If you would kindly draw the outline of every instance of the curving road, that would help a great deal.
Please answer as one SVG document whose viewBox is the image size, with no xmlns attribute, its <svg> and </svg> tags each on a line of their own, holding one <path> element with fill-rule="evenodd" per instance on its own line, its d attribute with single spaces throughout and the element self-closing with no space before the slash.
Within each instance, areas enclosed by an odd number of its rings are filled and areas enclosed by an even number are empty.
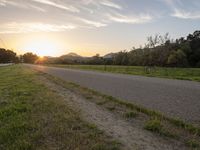
<svg viewBox="0 0 200 150">
<path fill-rule="evenodd" d="M 33 65 L 24 64 L 30 68 L 36 69 L 55 76 L 65 80 L 80 84 L 81 85 L 101 92 L 105 94 L 111 95 L 118 98 L 141 105 L 145 106 L 145 107 L 160 111 L 170 116 L 177 117 L 188 121 L 200 123 L 200 83 L 191 81 L 176 80 L 156 78 L 145 77 L 141 76 L 125 75 L 120 74 L 104 73 L 89 71 L 76 70 L 61 68 L 50 67 Z"/>
</svg>

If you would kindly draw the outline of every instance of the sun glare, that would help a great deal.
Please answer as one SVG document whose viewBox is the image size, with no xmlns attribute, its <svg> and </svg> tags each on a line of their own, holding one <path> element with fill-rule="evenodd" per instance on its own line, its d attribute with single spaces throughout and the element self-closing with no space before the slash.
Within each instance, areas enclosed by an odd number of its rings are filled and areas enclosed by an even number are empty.
<svg viewBox="0 0 200 150">
<path fill-rule="evenodd" d="M 42 57 L 43 56 L 57 56 L 58 52 L 60 48 L 60 44 L 59 44 L 58 40 L 47 38 L 49 37 L 38 37 L 40 38 L 36 38 L 29 40 L 25 46 L 25 50 L 31 51 Z"/>
</svg>

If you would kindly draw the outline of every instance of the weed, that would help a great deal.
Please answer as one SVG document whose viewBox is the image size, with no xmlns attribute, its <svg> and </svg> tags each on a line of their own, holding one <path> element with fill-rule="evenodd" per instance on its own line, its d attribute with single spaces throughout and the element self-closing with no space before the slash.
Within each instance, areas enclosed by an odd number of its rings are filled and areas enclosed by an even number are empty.
<svg viewBox="0 0 200 150">
<path fill-rule="evenodd" d="M 174 138 L 178 139 L 180 137 L 175 133 L 173 133 L 165 129 L 164 126 L 163 126 L 161 121 L 157 119 L 155 119 L 147 121 L 144 128 L 147 130 L 157 133 L 163 136 Z"/>
<path fill-rule="evenodd" d="M 188 140 L 186 143 L 187 146 L 193 148 L 200 148 L 200 144 L 197 140 L 191 139 L 192 140 Z"/>
<path fill-rule="evenodd" d="M 150 120 L 147 122 L 146 123 L 144 128 L 147 130 L 149 130 L 153 132 L 161 133 L 161 132 L 163 125 L 162 125 L 160 120 L 154 119 L 155 120 Z"/>
<path fill-rule="evenodd" d="M 125 118 L 134 118 L 138 116 L 138 113 L 131 111 L 130 112 L 126 112 L 124 115 Z"/>
</svg>

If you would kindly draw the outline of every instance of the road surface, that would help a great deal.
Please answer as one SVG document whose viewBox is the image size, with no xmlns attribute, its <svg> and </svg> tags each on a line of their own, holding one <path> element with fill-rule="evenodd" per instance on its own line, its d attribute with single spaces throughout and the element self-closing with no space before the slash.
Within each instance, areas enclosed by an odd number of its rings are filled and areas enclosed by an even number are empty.
<svg viewBox="0 0 200 150">
<path fill-rule="evenodd" d="M 73 82 L 100 92 L 109 95 L 131 102 L 144 106 L 148 108 L 160 111 L 165 114 L 169 116 L 180 118 L 189 121 L 193 122 L 200 123 L 200 82 L 187 81 L 179 80 L 166 79 L 138 76 L 118 74 L 107 73 L 103 73 L 91 71 L 87 71 L 59 68 L 42 66 L 32 65 L 26 65 L 27 66 L 36 69 L 55 76 L 67 81 Z"/>
<path fill-rule="evenodd" d="M 13 65 L 13 63 L 0 63 L 0 67 L 5 66 Z"/>
</svg>

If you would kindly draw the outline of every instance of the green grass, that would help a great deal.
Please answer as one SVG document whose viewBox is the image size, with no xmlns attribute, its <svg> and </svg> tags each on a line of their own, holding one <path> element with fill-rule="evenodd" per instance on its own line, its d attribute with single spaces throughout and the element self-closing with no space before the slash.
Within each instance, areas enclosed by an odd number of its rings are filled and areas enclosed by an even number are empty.
<svg viewBox="0 0 200 150">
<path fill-rule="evenodd" d="M 79 114 L 69 107 L 64 100 L 53 91 L 50 90 L 41 83 L 39 79 L 40 74 L 39 73 L 21 66 L 15 65 L 16 66 L 2 67 L 0 69 L 0 150 L 33 150 L 37 149 L 41 150 L 52 149 L 69 149 L 92 150 L 117 150 L 120 148 L 119 143 L 113 141 L 95 126 L 83 121 L 79 116 Z"/>
<path fill-rule="evenodd" d="M 186 142 L 186 145 L 190 147 L 195 149 L 200 148 L 200 144 L 197 140 L 193 139 L 189 140 Z"/>
<path fill-rule="evenodd" d="M 129 111 L 131 112 L 126 112 L 124 115 L 125 118 L 134 118 L 138 116 L 138 113 L 133 111 Z"/>
<path fill-rule="evenodd" d="M 151 71 L 145 71 L 145 68 L 141 66 L 114 66 L 110 65 L 106 66 L 106 70 L 104 65 L 68 65 L 50 64 L 52 65 L 47 65 L 50 66 L 59 67 L 75 69 L 90 70 L 104 72 L 119 73 L 123 74 L 138 75 L 152 77 L 168 78 L 173 79 L 187 80 L 196 81 L 200 81 L 200 68 L 171 68 L 157 67 Z"/>
<path fill-rule="evenodd" d="M 144 126 L 144 129 L 154 132 L 166 137 L 177 138 L 178 138 L 178 134 L 177 136 L 176 134 L 166 130 L 167 129 L 163 127 L 165 126 L 163 125 L 161 120 L 156 119 L 152 119 L 148 121 L 147 121 Z"/>
<path fill-rule="evenodd" d="M 153 131 L 154 132 L 161 133 L 161 131 L 163 127 L 160 120 L 154 119 L 155 120 L 150 120 L 146 123 L 144 128 L 147 130 Z"/>
</svg>

